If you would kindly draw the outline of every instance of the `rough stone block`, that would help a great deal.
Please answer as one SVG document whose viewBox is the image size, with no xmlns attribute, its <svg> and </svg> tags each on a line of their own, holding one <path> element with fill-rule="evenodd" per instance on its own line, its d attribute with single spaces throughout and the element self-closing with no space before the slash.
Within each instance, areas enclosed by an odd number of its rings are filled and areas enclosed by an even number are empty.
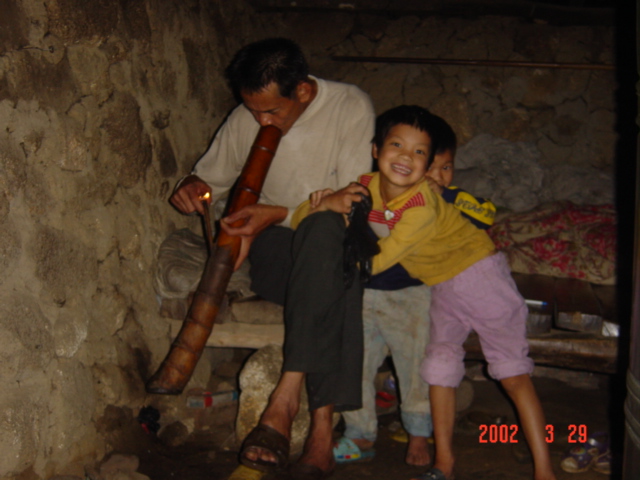
<svg viewBox="0 0 640 480">
<path fill-rule="evenodd" d="M 108 148 L 116 155 L 109 160 L 117 165 L 116 172 L 120 185 L 129 188 L 135 186 L 143 177 L 152 160 L 151 146 L 149 136 L 144 130 L 139 113 L 140 108 L 136 99 L 130 95 L 116 94 L 108 103 L 108 116 L 104 121 L 103 126 L 109 138 Z"/>
<path fill-rule="evenodd" d="M 50 292 L 55 302 L 60 305 L 64 305 L 68 298 L 81 295 L 85 292 L 94 290 L 98 267 L 96 259 L 95 249 L 82 243 L 75 238 L 71 232 L 41 225 L 37 230 L 32 249 L 34 258 L 36 262 L 36 274 L 46 290 Z"/>
<path fill-rule="evenodd" d="M 139 460 L 136 455 L 126 454 L 113 454 L 101 464 L 99 469 L 100 475 L 105 476 L 111 475 L 117 472 L 135 472 L 139 466 Z"/>
<path fill-rule="evenodd" d="M 0 285 L 10 279 L 11 275 L 15 268 L 19 259 L 21 251 L 21 240 L 18 232 L 10 221 L 5 221 L 5 213 L 8 213 L 8 202 L 6 196 L 0 193 L 0 271 L 3 273 L 0 276 Z"/>
<path fill-rule="evenodd" d="M 45 401 L 41 398 L 37 401 L 27 397 L 21 398 L 6 399 L 0 403 L 2 414 L 0 418 L 0 450 L 4 453 L 0 457 L 0 470 L 2 477 L 7 478 L 20 473 L 34 463 L 38 449 L 38 434 L 44 427 L 46 423 L 42 413 L 47 409 Z"/>
<path fill-rule="evenodd" d="M 4 296 L 0 297 L 0 328 L 3 333 L 0 337 L 0 359 L 6 355 L 6 361 L 0 362 L 4 365 L 3 372 L 4 378 L 12 378 L 12 382 L 25 374 L 25 370 L 44 370 L 54 356 L 54 341 L 50 321 L 45 315 L 37 302 L 30 295 L 13 292 L 12 296 L 8 297 Z"/>
<path fill-rule="evenodd" d="M 51 366 L 48 372 L 51 384 L 51 390 L 48 394 L 47 400 L 50 410 L 48 421 L 57 428 L 47 431 L 42 440 L 43 444 L 50 445 L 50 454 L 58 457 L 63 465 L 73 460 L 77 456 L 90 454 L 98 449 L 99 442 L 94 443 L 86 440 L 95 438 L 95 429 L 92 419 L 97 399 L 94 387 L 93 378 L 89 369 L 76 360 L 58 359 Z"/>
</svg>

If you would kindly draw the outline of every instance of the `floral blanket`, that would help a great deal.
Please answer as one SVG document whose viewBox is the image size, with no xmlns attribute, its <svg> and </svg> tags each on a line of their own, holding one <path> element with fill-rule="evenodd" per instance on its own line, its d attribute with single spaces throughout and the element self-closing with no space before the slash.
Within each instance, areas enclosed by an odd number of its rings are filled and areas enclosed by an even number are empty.
<svg viewBox="0 0 640 480">
<path fill-rule="evenodd" d="M 616 241 L 616 217 L 613 205 L 576 205 L 567 201 L 542 205 L 531 211 L 522 213 L 510 213 L 499 215 L 495 223 L 488 232 L 498 248 L 506 254 L 513 272 L 575 278 L 598 284 L 615 285 Z"/>
</svg>

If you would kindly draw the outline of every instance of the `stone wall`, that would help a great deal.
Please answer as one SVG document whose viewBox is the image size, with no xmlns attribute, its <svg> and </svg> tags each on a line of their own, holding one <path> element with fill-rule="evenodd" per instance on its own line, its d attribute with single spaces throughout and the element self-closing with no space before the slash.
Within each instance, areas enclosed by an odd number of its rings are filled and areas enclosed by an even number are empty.
<svg viewBox="0 0 640 480">
<path fill-rule="evenodd" d="M 401 63 L 335 62 L 329 56 L 388 57 L 502 61 L 527 63 L 609 65 L 614 63 L 613 27 L 562 27 L 530 23 L 518 18 L 482 17 L 478 19 L 404 16 L 390 21 L 374 16 L 361 16 L 352 26 L 347 37 L 316 56 L 317 69 L 322 75 L 337 77 L 359 85 L 372 95 L 378 113 L 400 103 L 423 105 L 449 121 L 456 132 L 460 147 L 457 162 L 457 169 L 474 169 L 456 176 L 454 184 L 491 199 L 500 207 L 522 211 L 547 201 L 570 200 L 580 204 L 613 202 L 614 151 L 617 138 L 615 131 L 615 71 L 601 69 L 537 68 Z"/>
<path fill-rule="evenodd" d="M 197 223 L 197 219 L 181 217 L 166 202 L 177 178 L 189 170 L 233 102 L 220 72 L 232 53 L 247 40 L 250 24 L 237 2 L 101 1 L 64 0 L 45 2 L 27 0 L 3 3 L 0 33 L 0 220 L 0 369 L 4 392 L 0 399 L 0 478 L 13 478 L 30 471 L 30 478 L 46 478 L 56 472 L 80 473 L 85 459 L 98 458 L 109 449 L 95 427 L 107 405 L 126 406 L 136 410 L 145 403 L 144 381 L 168 350 L 168 323 L 158 320 L 158 306 L 152 282 L 156 251 L 161 241 L 175 228 Z"/>
<path fill-rule="evenodd" d="M 0 199 L 0 372 L 4 389 L 0 401 L 0 477 L 39 479 L 62 473 L 81 475 L 83 464 L 99 458 L 111 448 L 97 427 L 108 405 L 136 409 L 159 401 L 144 394 L 144 382 L 167 353 L 169 324 L 157 316 L 158 306 L 152 282 L 157 247 L 169 232 L 186 225 L 199 231 L 198 218 L 180 216 L 166 201 L 177 179 L 189 171 L 233 103 L 221 73 L 231 56 L 243 43 L 278 34 L 296 39 L 308 54 L 313 72 L 325 78 L 354 82 L 371 94 L 378 112 L 398 103 L 420 103 L 452 122 L 463 146 L 482 133 L 511 142 L 528 142 L 539 150 L 541 165 L 566 165 L 610 176 L 613 168 L 614 125 L 612 72 L 333 62 L 334 54 L 608 63 L 612 62 L 611 28 L 534 26 L 515 19 L 491 17 L 474 20 L 360 15 L 353 13 L 258 13 L 243 2 L 192 0 L 125 0 L 120 2 L 71 0 L 0 0 Z M 202 361 L 192 382 L 206 384 L 210 365 Z"/>
</svg>

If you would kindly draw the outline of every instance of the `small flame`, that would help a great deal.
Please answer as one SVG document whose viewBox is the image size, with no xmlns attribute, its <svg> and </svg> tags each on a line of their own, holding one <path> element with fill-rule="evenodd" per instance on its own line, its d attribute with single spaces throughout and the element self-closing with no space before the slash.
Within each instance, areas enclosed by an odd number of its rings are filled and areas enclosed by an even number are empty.
<svg viewBox="0 0 640 480">
<path fill-rule="evenodd" d="M 208 192 L 200 196 L 200 200 L 205 200 L 209 199 L 210 195 L 210 193 Z"/>
</svg>

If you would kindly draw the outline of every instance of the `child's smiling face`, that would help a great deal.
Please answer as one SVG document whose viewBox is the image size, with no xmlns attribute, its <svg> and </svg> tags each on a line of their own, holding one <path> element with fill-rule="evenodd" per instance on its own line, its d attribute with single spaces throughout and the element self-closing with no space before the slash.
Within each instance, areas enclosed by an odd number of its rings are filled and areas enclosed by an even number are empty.
<svg viewBox="0 0 640 480">
<path fill-rule="evenodd" d="M 377 159 L 381 177 L 381 185 L 383 196 L 387 202 L 400 195 L 424 179 L 431 150 L 431 139 L 429 134 L 407 124 L 398 124 L 391 128 L 380 149 L 374 144 L 373 151 L 373 157 Z"/>
</svg>

